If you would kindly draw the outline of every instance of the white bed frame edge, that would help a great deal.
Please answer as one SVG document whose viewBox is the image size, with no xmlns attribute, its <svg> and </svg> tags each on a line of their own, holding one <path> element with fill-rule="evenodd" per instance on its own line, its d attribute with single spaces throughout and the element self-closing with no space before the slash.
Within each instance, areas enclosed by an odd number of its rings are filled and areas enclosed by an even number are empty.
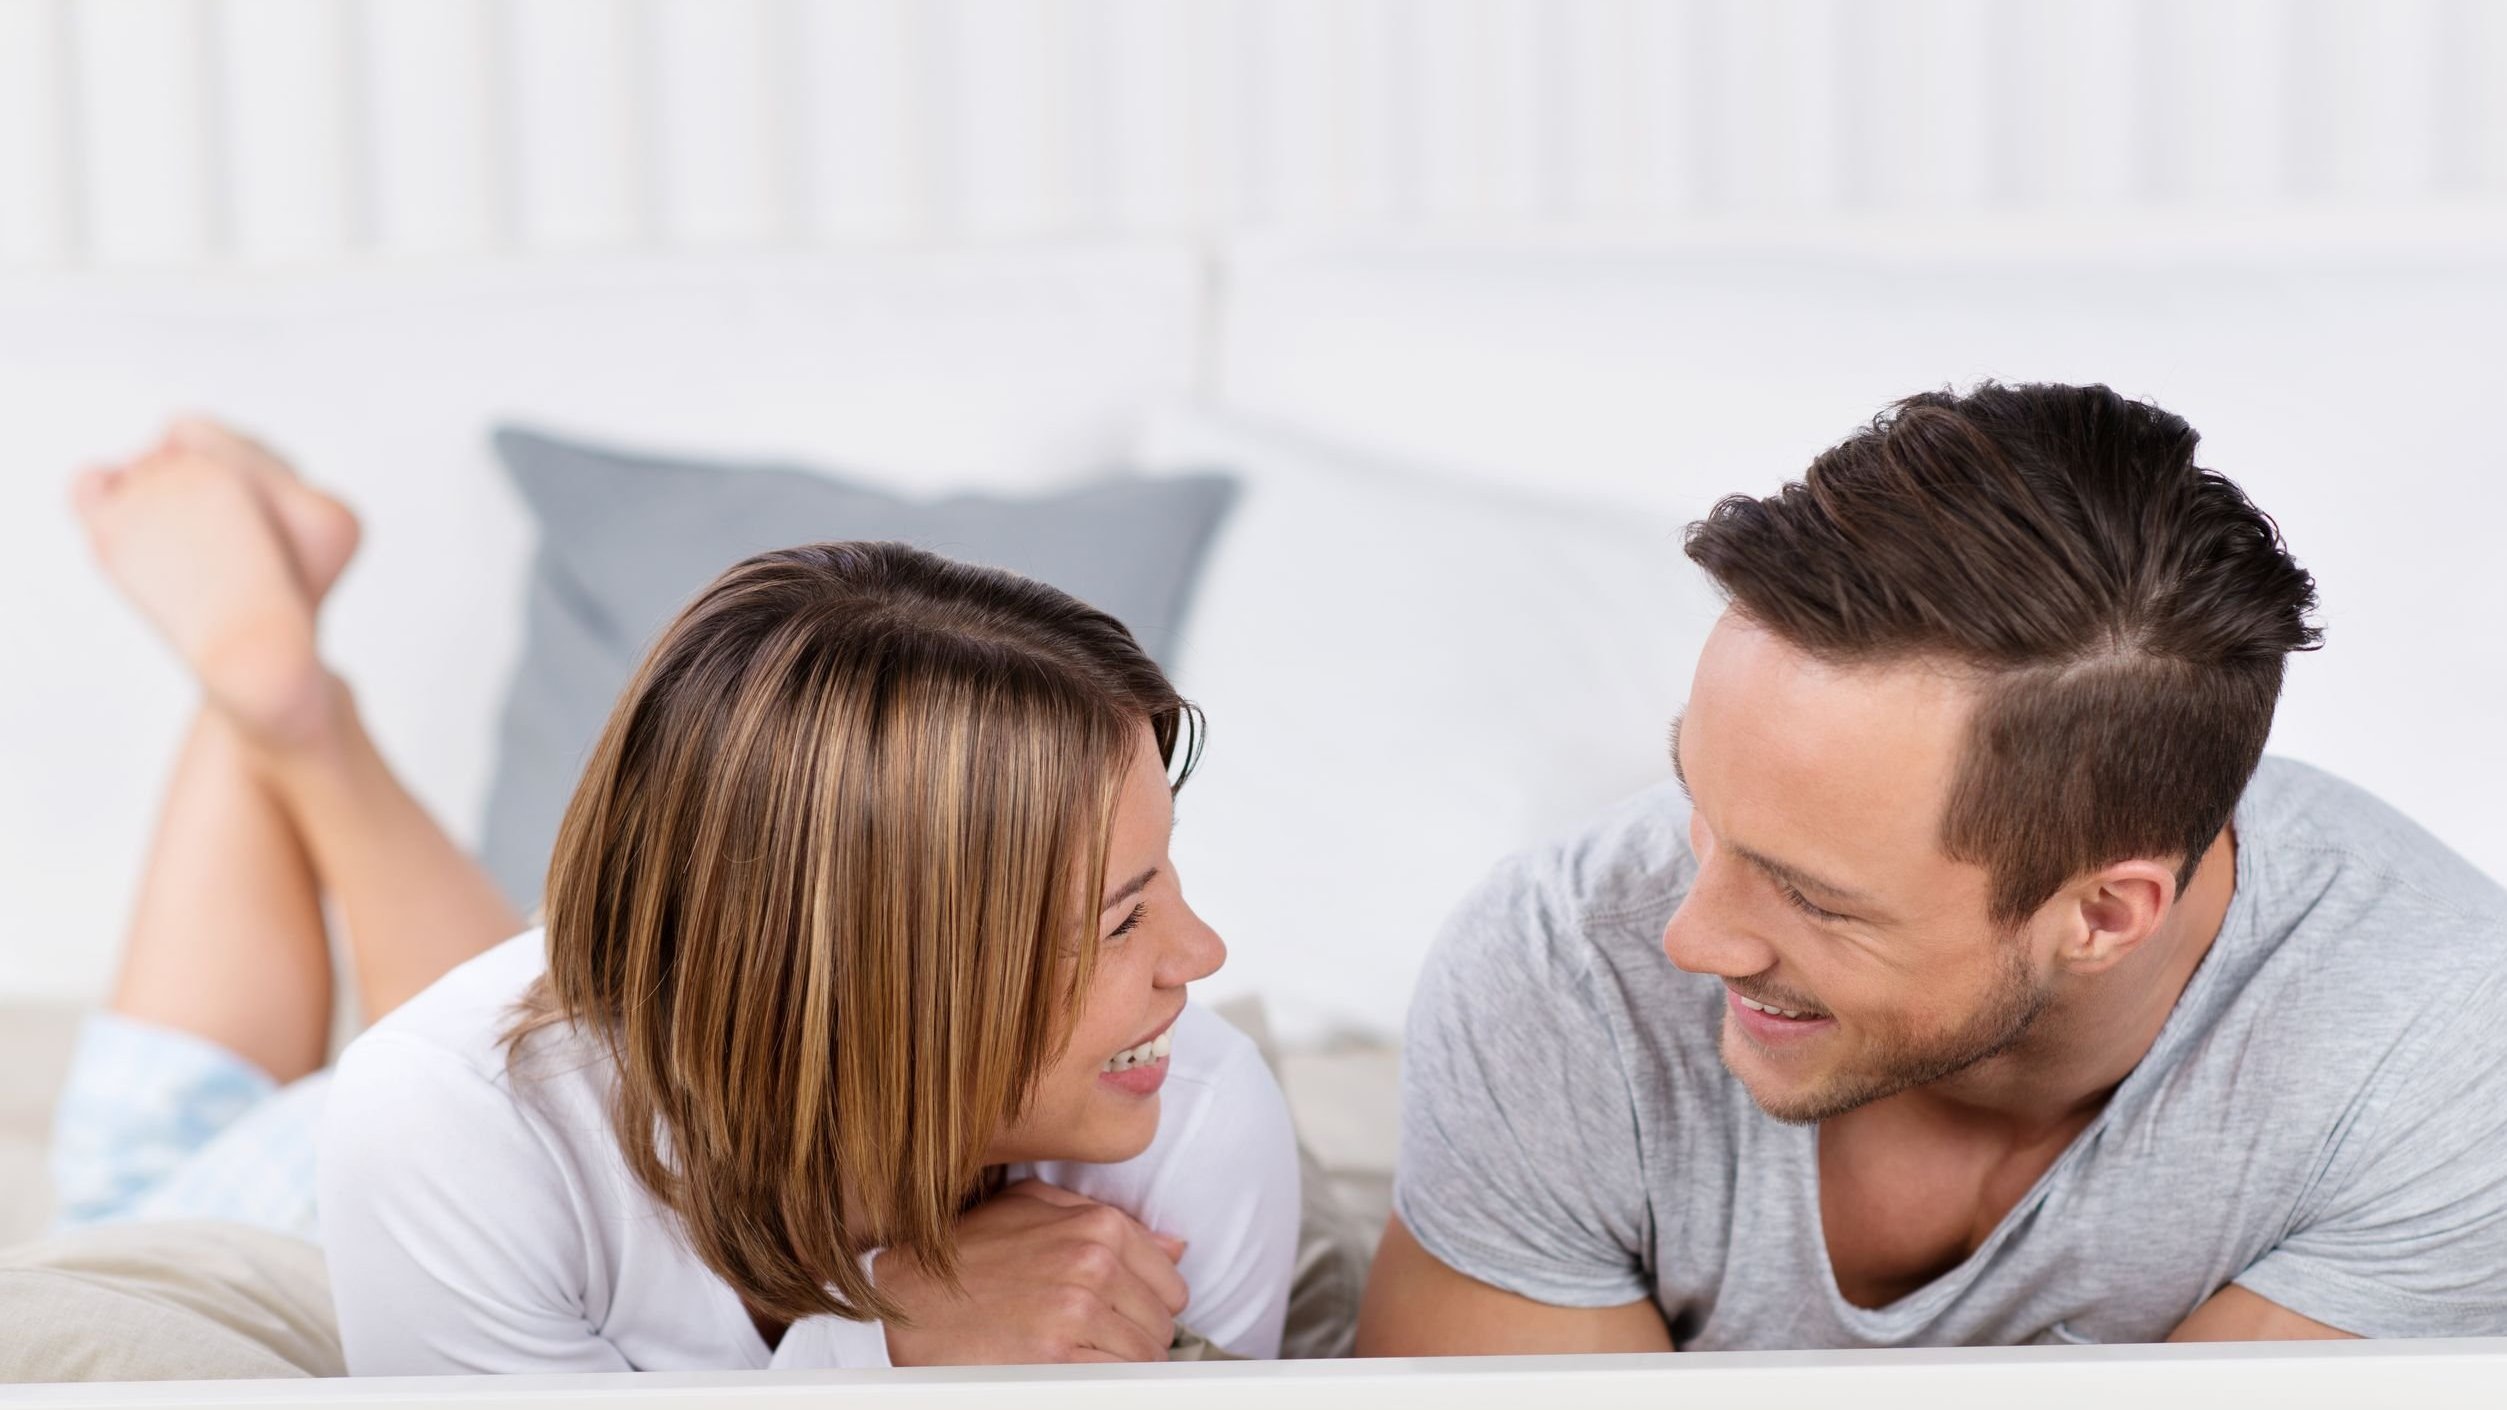
<svg viewBox="0 0 2507 1410">
<path fill-rule="evenodd" d="M 732 1404 L 988 1410 L 1015 1395 L 1024 1409 L 1167 1410 L 1186 1386 L 1196 1407 L 1268 1407 L 1293 1397 L 1302 1410 L 1395 1403 L 1473 1410 L 1531 1405 L 1658 1410 L 1671 1406 L 1834 1407 L 1846 1402 L 1856 1410 L 2008 1410 L 2102 1410 L 2254 1404 L 2285 1410 L 2406 1404 L 2420 1410 L 2507 1403 L 2507 1338 L 2374 1342 L 1988 1348 L 1122 1366 L 937 1369 L 889 1371 L 421 1378 L 0 1387 L 0 1406 L 165 1407 L 281 1406 L 296 1410 L 457 1402 L 474 1410 L 529 1410 L 630 1400 L 647 1410 L 686 1410 Z"/>
</svg>

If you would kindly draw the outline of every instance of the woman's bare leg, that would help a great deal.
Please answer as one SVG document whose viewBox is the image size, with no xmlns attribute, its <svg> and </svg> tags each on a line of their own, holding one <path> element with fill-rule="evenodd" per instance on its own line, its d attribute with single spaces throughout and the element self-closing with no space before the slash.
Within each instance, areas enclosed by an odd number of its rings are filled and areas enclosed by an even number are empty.
<svg viewBox="0 0 2507 1410">
<path fill-rule="evenodd" d="M 116 1012 L 213 1040 L 285 1083 L 317 1069 L 327 1054 L 333 999 L 333 975 L 315 875 L 284 809 L 261 783 L 246 745 L 216 711 L 204 710 L 195 718 L 171 775 L 129 925 L 111 1006 Z"/>
<path fill-rule="evenodd" d="M 285 809 L 261 781 L 249 746 L 219 709 L 205 705 L 191 724 L 169 778 L 129 924 L 110 1007 L 115 1011 L 215 1041 L 285 1082 L 316 1069 L 327 1053 L 334 983 L 317 879 Z M 219 577 L 245 579 L 256 598 L 291 585 L 299 601 L 304 633 L 309 641 L 312 612 L 355 550 L 359 528 L 346 510 L 292 502 L 285 521 L 252 494 L 222 493 L 164 473 L 174 434 L 131 467 L 82 475 L 74 497 L 108 571 L 135 553 L 166 551 L 161 521 L 174 512 L 205 511 L 199 532 L 238 540 L 219 546 L 241 566 L 179 548 L 174 555 L 188 568 L 208 563 Z M 220 626 L 208 634 L 227 641 L 235 634 Z"/>
<path fill-rule="evenodd" d="M 524 924 L 480 865 L 456 844 L 399 781 L 362 726 L 349 690 L 337 679 L 326 679 L 328 703 L 322 728 L 304 735 L 254 741 L 261 776 L 284 804 L 342 918 L 362 1010 L 369 1021 L 388 1012 L 454 967 L 520 931 Z"/>
<path fill-rule="evenodd" d="M 316 663 L 321 699 L 312 729 L 255 731 L 248 735 L 263 783 L 282 801 L 343 924 L 361 1010 L 367 1022 L 380 1018 L 452 968 L 523 929 L 523 923 L 482 867 L 450 838 L 399 781 L 363 727 L 347 687 Z M 347 516 L 344 508 L 305 485 L 279 456 L 255 440 L 210 420 L 187 417 L 169 430 L 169 444 L 236 469 L 253 481 L 294 541 L 322 544 L 326 515 Z M 307 555 L 310 593 L 318 602 L 346 559 L 318 551 Z"/>
<path fill-rule="evenodd" d="M 343 507 L 303 485 L 263 447 L 207 422 L 187 421 L 132 468 L 84 476 L 75 495 L 107 571 L 195 668 L 210 703 L 178 762 L 143 882 L 115 1007 L 214 1039 L 287 1079 L 313 1067 L 326 1049 L 332 979 L 318 899 L 327 890 L 341 907 L 365 1015 L 375 1018 L 520 925 L 486 877 L 397 784 L 313 650 L 312 613 L 356 547 L 356 523 Z"/>
</svg>

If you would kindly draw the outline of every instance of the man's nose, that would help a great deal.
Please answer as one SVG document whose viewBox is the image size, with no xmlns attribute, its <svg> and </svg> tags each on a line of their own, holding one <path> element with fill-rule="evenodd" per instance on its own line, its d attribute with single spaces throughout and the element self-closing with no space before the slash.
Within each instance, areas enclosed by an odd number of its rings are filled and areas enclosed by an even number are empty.
<svg viewBox="0 0 2507 1410">
<path fill-rule="evenodd" d="M 1683 901 L 1667 924 L 1661 942 L 1664 953 L 1676 967 L 1690 972 L 1735 978 L 1761 973 L 1775 964 L 1773 949 L 1755 934 L 1747 908 L 1729 884 L 1728 872 L 1719 859 L 1702 865 Z"/>
</svg>

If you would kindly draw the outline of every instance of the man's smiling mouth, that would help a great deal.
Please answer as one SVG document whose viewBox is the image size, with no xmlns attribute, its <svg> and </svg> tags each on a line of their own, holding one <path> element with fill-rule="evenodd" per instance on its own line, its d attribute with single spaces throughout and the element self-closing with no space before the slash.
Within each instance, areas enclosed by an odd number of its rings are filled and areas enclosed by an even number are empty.
<svg viewBox="0 0 2507 1410">
<path fill-rule="evenodd" d="M 1828 1014 L 1812 1008 L 1790 1009 L 1754 1000 L 1742 995 L 1737 991 L 1732 991 L 1734 999 L 1742 1005 L 1759 1012 L 1787 1019 L 1808 1021 L 1829 1018 Z"/>
</svg>

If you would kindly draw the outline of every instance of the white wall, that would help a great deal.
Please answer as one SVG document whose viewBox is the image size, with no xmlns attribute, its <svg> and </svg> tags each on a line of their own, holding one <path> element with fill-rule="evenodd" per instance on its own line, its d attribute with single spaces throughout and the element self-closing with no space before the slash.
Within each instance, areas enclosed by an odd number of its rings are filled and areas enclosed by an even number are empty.
<svg viewBox="0 0 2507 1410">
<path fill-rule="evenodd" d="M 2103 215 L 2174 211 L 2430 208 L 2507 198 L 2507 6 L 2484 0 L 0 0 L 0 265 L 244 261 L 256 263 L 517 250 L 1213 235 L 1245 228 L 1639 226 L 1735 215 L 2058 210 Z"/>
<path fill-rule="evenodd" d="M 2507 590 L 2477 571 L 2504 464 L 2481 408 L 2507 367 L 2495 330 L 2507 202 L 2507 0 L 0 0 L 0 604 L 0 932 L 0 995 L 90 996 L 110 969 L 103 926 L 129 892 L 185 697 L 180 676 L 88 570 L 58 487 L 78 456 L 112 454 L 174 405 L 208 405 L 265 429 L 370 513 L 369 549 L 343 590 L 332 633 L 388 750 L 457 833 L 474 828 L 513 623 L 500 617 L 529 535 L 477 441 L 486 416 L 511 413 L 694 449 L 776 452 L 911 480 L 1077 472 L 1110 459 L 1133 408 L 1197 393 L 1440 470 L 1689 510 L 1652 469 L 1671 458 L 1713 492 L 1768 482 L 1911 386 L 1982 374 L 2103 376 L 2183 410 L 2277 511 L 2325 582 L 2337 645 L 2299 667 L 2281 742 L 2392 797 L 2494 871 L 2507 856 L 2494 712 L 2507 646 L 2449 656 L 2427 643 L 2507 615 Z M 2368 428 L 2315 437 L 2300 412 L 2344 411 L 2361 369 L 2398 404 L 2446 388 L 2407 471 L 2455 516 L 2424 533 L 2408 496 L 2337 455 Z M 2131 275 L 2194 226 L 2208 254 L 2155 281 Z M 2018 258 L 2048 273 L 2025 300 L 1980 277 Z M 1446 239 L 1531 250 L 1492 261 L 1436 257 Z M 2253 255 L 2302 297 L 2231 278 Z"/>
</svg>

